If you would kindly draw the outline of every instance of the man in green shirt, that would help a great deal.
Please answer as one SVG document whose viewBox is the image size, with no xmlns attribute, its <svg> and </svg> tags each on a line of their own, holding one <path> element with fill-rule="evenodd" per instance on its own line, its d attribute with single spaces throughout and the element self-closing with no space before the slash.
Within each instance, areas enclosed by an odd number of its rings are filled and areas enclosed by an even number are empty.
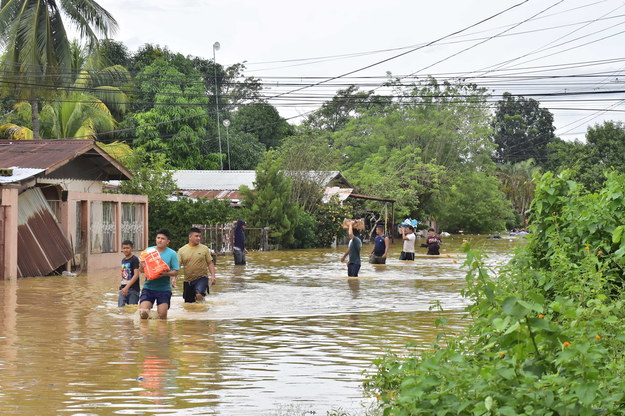
<svg viewBox="0 0 625 416">
<path fill-rule="evenodd" d="M 201 230 L 194 227 L 188 232 L 188 244 L 182 247 L 178 251 L 178 258 L 180 266 L 183 268 L 184 277 L 183 298 L 186 303 L 200 302 L 204 300 L 209 288 L 208 274 L 210 273 L 210 285 L 214 284 L 216 279 L 215 274 L 215 268 L 210 250 L 207 246 L 200 243 L 201 239 Z"/>
<path fill-rule="evenodd" d="M 353 228 L 353 222 L 350 222 L 349 225 L 348 232 L 350 239 L 347 250 L 341 260 L 343 263 L 349 254 L 349 258 L 347 264 L 348 273 L 348 277 L 358 277 L 358 273 L 361 266 L 360 255 L 362 244 L 362 242 L 359 237 L 359 230 Z"/>
</svg>

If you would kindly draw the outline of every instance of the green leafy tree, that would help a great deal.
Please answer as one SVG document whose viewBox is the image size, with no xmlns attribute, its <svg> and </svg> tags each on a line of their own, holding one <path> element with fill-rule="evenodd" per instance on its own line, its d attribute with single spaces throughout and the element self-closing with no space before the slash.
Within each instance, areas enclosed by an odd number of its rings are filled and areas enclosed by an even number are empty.
<svg viewBox="0 0 625 416">
<path fill-rule="evenodd" d="M 219 155 L 215 153 L 217 149 L 208 149 L 205 140 L 208 130 L 212 124 L 206 114 L 207 99 L 203 93 L 203 86 L 184 76 L 165 60 L 158 60 L 146 67 L 138 77 L 143 80 L 139 85 L 142 91 L 153 98 L 155 104 L 150 110 L 132 114 L 133 123 L 136 128 L 136 137 L 133 142 L 133 146 L 143 152 L 163 152 L 169 159 L 172 167 L 183 169 L 214 169 L 219 167 Z"/>
<path fill-rule="evenodd" d="M 596 190 L 601 188 L 604 182 L 604 171 L 614 170 L 621 173 L 625 173 L 625 136 L 625 128 L 623 123 L 609 121 L 589 128 L 586 134 L 586 143 L 583 163 L 579 171 L 579 177 L 589 190 Z"/>
<path fill-rule="evenodd" d="M 130 170 L 133 175 L 131 180 L 121 182 L 119 189 L 121 193 L 132 194 L 142 194 L 148 196 L 149 203 L 151 208 L 157 205 L 162 205 L 167 203 L 169 198 L 177 189 L 177 185 L 173 178 L 171 167 L 163 154 L 155 153 L 134 152 L 123 160 L 124 165 Z"/>
<path fill-rule="evenodd" d="M 125 68 L 130 68 L 132 61 L 132 56 L 126 45 L 121 42 L 110 39 L 105 39 L 100 42 L 99 49 L 101 60 L 107 66 L 113 66 L 118 65 Z"/>
<path fill-rule="evenodd" d="M 228 118 L 231 111 L 246 103 L 258 102 L 262 100 L 260 93 L 262 89 L 262 85 L 259 79 L 244 75 L 245 65 L 240 62 L 227 67 L 203 58 L 191 56 L 187 56 L 171 51 L 166 47 L 161 47 L 157 45 L 145 44 L 131 57 L 131 63 L 128 67 L 134 72 L 139 73 L 158 60 L 163 60 L 171 65 L 184 76 L 191 76 L 195 78 L 199 73 L 200 79 L 197 83 L 203 85 L 204 92 L 209 100 L 209 107 L 213 112 L 213 116 L 216 120 L 216 109 L 215 94 L 217 93 L 219 100 L 220 119 Z M 140 101 L 150 101 L 144 99 Z"/>
<path fill-rule="evenodd" d="M 494 160 L 499 163 L 516 163 L 530 159 L 534 159 L 540 166 L 544 163 L 548 145 L 555 139 L 554 133 L 553 116 L 549 110 L 541 107 L 538 101 L 520 96 L 516 97 L 508 93 L 504 93 L 503 99 L 498 102 L 492 123 L 493 133 L 493 139 L 497 146 L 494 155 Z"/>
<path fill-rule="evenodd" d="M 571 170 L 571 179 L 579 182 L 592 191 L 600 189 L 603 185 L 606 171 L 613 171 L 625 173 L 625 157 L 623 153 L 625 149 L 625 126 L 619 122 L 608 121 L 588 128 L 585 143 L 577 141 L 569 142 L 558 140 L 551 143 L 549 147 L 549 168 L 554 171 Z"/>
<path fill-rule="evenodd" d="M 338 170 L 340 158 L 339 153 L 330 146 L 329 137 L 327 133 L 306 129 L 302 133 L 285 138 L 282 144 L 276 151 L 276 157 L 282 171 L 287 172 L 292 182 L 292 192 L 291 201 L 301 206 L 307 213 L 314 214 L 320 205 L 323 190 L 323 181 L 326 176 L 322 171 L 329 171 Z M 321 172 L 316 175 L 313 171 Z"/>
<path fill-rule="evenodd" d="M 387 105 L 391 104 L 391 100 L 383 97 L 377 96 L 371 91 L 359 91 L 358 87 L 351 85 L 348 88 L 337 91 L 336 95 L 329 101 L 325 102 L 320 109 L 308 116 L 304 124 L 312 129 L 334 132 L 338 131 L 346 126 L 349 121 L 366 113 L 382 109 Z"/>
<path fill-rule="evenodd" d="M 78 92 L 92 96 L 103 102 L 110 111 L 118 119 L 126 113 L 129 98 L 125 91 L 131 87 L 131 76 L 124 66 L 118 65 L 108 65 L 100 53 L 101 51 L 94 52 L 85 47 L 80 45 L 76 42 L 72 42 L 71 46 L 74 59 L 72 63 L 72 69 L 73 83 L 68 89 L 67 94 Z M 51 100 L 57 100 L 56 96 Z"/>
<path fill-rule="evenodd" d="M 50 0 L 5 0 L 0 3 L 0 38 L 6 51 L 2 59 L 2 78 L 5 94 L 15 98 L 29 101 L 31 105 L 32 125 L 35 140 L 40 137 L 39 126 L 39 100 L 51 94 L 54 89 L 60 86 L 69 85 L 72 80 L 66 75 L 72 72 L 72 53 L 65 27 L 64 18 L 79 30 L 81 37 L 88 39 L 89 48 L 96 48 L 98 36 L 106 37 L 117 29 L 117 22 L 106 10 L 93 0 L 65 0 L 61 2 Z"/>
<path fill-rule="evenodd" d="M 544 167 L 546 171 L 560 172 L 560 171 L 568 169 L 574 171 L 578 170 L 584 162 L 586 155 L 586 143 L 577 140 L 575 141 L 566 141 L 556 137 L 554 140 L 550 142 L 547 148 L 547 161 Z"/>
<path fill-rule="evenodd" d="M 501 185 L 497 178 L 480 171 L 462 171 L 455 174 L 453 179 L 447 184 L 437 197 L 438 212 L 433 216 L 437 221 L 440 228 L 450 232 L 463 231 L 470 234 L 490 233 L 505 230 L 506 223 L 514 219 L 511 208 L 510 203 L 500 189 Z"/>
<path fill-rule="evenodd" d="M 228 147 L 230 159 L 226 159 L 225 166 L 232 170 L 254 170 L 263 158 L 265 153 L 265 146 L 258 141 L 257 137 L 251 134 L 234 131 L 226 135 L 226 137 L 222 137 L 222 151 L 227 158 Z M 212 149 L 218 148 L 214 140 L 212 140 Z"/>
<path fill-rule="evenodd" d="M 316 226 L 315 231 L 317 246 L 322 247 L 330 247 L 336 238 L 347 233 L 342 227 L 344 218 L 353 218 L 351 211 L 351 207 L 347 204 L 341 203 L 335 195 L 326 203 L 320 203 L 316 210 Z"/>
<path fill-rule="evenodd" d="M 268 150 L 279 146 L 283 138 L 292 134 L 294 130 L 272 105 L 265 103 L 256 103 L 242 106 L 232 115 L 232 129 L 240 132 L 252 134 L 257 137 L 259 142 L 266 146 Z"/>
<path fill-rule="evenodd" d="M 380 113 L 362 116 L 349 121 L 345 127 L 334 135 L 333 147 L 342 153 L 341 168 L 352 184 L 370 194 L 397 199 L 398 214 L 417 216 L 430 212 L 430 201 L 447 179 L 446 172 L 469 166 L 483 168 L 492 163 L 487 156 L 492 149 L 488 136 L 489 129 L 485 101 L 487 96 L 484 90 L 470 84 L 456 83 L 439 83 L 431 78 L 422 84 L 398 87 L 395 92 L 401 99 Z"/>
<path fill-rule="evenodd" d="M 241 186 L 241 192 L 244 196 L 243 203 L 248 211 L 251 224 L 260 227 L 270 227 L 270 238 L 284 248 L 293 246 L 295 242 L 294 233 L 296 226 L 296 220 L 302 211 L 299 206 L 291 203 L 291 180 L 280 171 L 280 165 L 276 163 L 274 153 L 270 151 L 263 162 L 258 166 L 253 190 L 245 186 Z"/>
</svg>

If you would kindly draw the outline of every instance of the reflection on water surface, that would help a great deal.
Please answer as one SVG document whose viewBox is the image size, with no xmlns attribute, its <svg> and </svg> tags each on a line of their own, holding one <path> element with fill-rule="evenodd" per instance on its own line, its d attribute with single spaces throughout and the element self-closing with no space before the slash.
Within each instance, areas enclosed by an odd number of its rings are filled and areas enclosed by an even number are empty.
<svg viewBox="0 0 625 416">
<path fill-rule="evenodd" d="M 7 415 L 273 415 L 286 405 L 323 414 L 328 410 L 342 408 L 358 415 L 367 402 L 362 393 L 362 371 L 370 369 L 372 360 L 387 350 L 401 351 L 408 342 L 427 349 L 436 334 L 433 324 L 439 313 L 429 310 L 435 300 L 440 302 L 453 327 L 461 327 L 465 302 L 459 294 L 464 279 L 458 239 L 447 239 L 442 257 L 433 258 L 420 257 L 409 263 L 396 260 L 402 247 L 396 242 L 387 265 L 363 264 L 359 279 L 346 279 L 346 267 L 338 261 L 345 248 L 257 253 L 250 254 L 247 266 L 234 266 L 229 257 L 219 259 L 218 280 L 206 304 L 183 305 L 180 285 L 175 293 L 168 321 L 138 321 L 133 306 L 117 309 L 117 270 L 105 275 L 34 278 L 0 282 L 0 414 Z M 474 238 L 474 245 L 483 247 L 493 263 L 504 262 L 516 241 Z"/>
</svg>

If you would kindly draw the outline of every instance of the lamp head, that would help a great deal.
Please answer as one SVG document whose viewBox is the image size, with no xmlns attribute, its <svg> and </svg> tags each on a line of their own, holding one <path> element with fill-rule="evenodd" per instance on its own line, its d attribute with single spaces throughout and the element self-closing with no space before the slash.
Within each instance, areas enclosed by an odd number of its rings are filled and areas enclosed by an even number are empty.
<svg viewBox="0 0 625 416">
<path fill-rule="evenodd" d="M 215 50 L 219 50 L 220 48 L 220 44 L 219 42 L 215 42 L 213 45 L 213 49 Z"/>
<path fill-rule="evenodd" d="M 223 124 L 227 129 L 230 125 L 231 124 L 229 119 L 225 119 L 223 120 Z"/>
</svg>

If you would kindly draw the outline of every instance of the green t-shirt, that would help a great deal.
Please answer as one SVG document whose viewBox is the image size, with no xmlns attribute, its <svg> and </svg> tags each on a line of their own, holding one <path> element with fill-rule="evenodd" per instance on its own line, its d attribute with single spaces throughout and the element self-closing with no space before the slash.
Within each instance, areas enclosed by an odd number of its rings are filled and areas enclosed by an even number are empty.
<svg viewBox="0 0 625 416">
<path fill-rule="evenodd" d="M 171 276 L 164 276 L 156 279 L 150 280 L 145 280 L 144 284 L 144 288 L 157 291 L 171 291 Z M 179 270 L 179 266 L 177 252 L 170 248 L 168 246 L 163 252 L 159 252 L 161 259 L 169 266 L 170 270 Z"/>
<path fill-rule="evenodd" d="M 210 249 L 205 245 L 199 244 L 193 247 L 187 244 L 178 250 L 178 257 L 179 263 L 183 270 L 184 276 L 184 281 L 193 281 L 200 277 L 208 276 L 208 266 L 212 261 L 212 257 L 210 253 Z"/>
<path fill-rule="evenodd" d="M 350 240 L 349 245 L 349 263 L 360 264 L 361 264 L 360 258 L 360 254 L 362 245 L 362 242 L 359 237 L 354 237 Z"/>
</svg>

